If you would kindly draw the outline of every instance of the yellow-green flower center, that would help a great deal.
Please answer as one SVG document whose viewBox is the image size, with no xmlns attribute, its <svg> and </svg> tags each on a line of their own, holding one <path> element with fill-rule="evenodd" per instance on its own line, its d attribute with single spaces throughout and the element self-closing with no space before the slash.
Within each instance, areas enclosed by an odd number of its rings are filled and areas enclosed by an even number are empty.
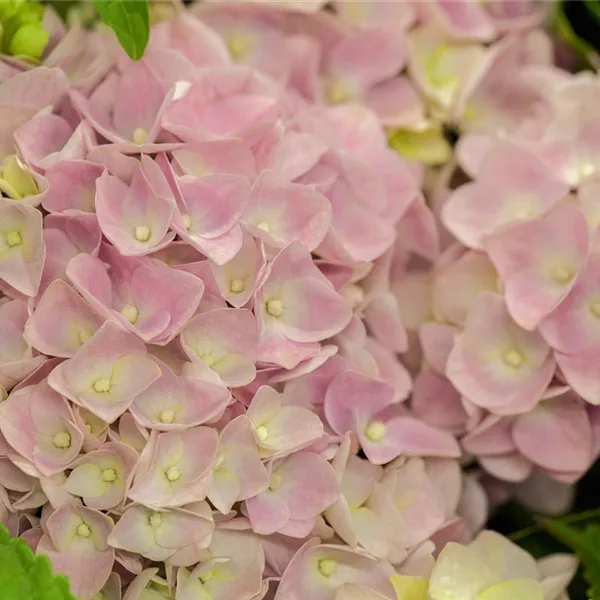
<svg viewBox="0 0 600 600">
<path fill-rule="evenodd" d="M 565 264 L 561 263 L 557 264 L 551 269 L 550 274 L 551 279 L 556 283 L 561 284 L 565 284 L 570 282 L 573 278 L 575 274 L 573 270 Z"/>
<path fill-rule="evenodd" d="M 329 559 L 322 559 L 318 561 L 318 569 L 321 574 L 322 575 L 327 578 L 333 574 L 336 569 L 337 565 L 336 561 Z"/>
<path fill-rule="evenodd" d="M 155 512 L 151 514 L 149 518 L 149 522 L 151 526 L 156 528 L 162 524 L 162 518 L 160 514 L 161 513 Z"/>
<path fill-rule="evenodd" d="M 256 225 L 256 227 L 259 229 L 265 232 L 266 233 L 270 233 L 270 227 L 268 223 L 266 222 L 261 222 Z"/>
<path fill-rule="evenodd" d="M 76 532 L 79 537 L 87 538 L 91 536 L 91 531 L 90 527 L 86 524 L 82 523 L 78 525 Z"/>
<path fill-rule="evenodd" d="M 342 79 L 333 75 L 327 81 L 325 87 L 325 97 L 328 103 L 334 105 L 348 103 L 352 98 L 352 91 L 348 84 Z"/>
<path fill-rule="evenodd" d="M 176 481 L 180 479 L 181 475 L 180 469 L 176 466 L 169 466 L 165 472 L 165 475 L 168 481 L 172 482 Z"/>
<path fill-rule="evenodd" d="M 232 35 L 226 39 L 226 45 L 232 58 L 236 62 L 240 62 L 247 58 L 253 51 L 256 45 L 256 36 L 245 32 L 239 32 L 233 35 Z"/>
<path fill-rule="evenodd" d="M 171 409 L 164 409 L 160 412 L 159 417 L 159 419 L 162 423 L 169 424 L 173 423 L 175 419 L 175 413 L 176 412 Z"/>
<path fill-rule="evenodd" d="M 264 441 L 267 439 L 268 435 L 268 430 L 266 426 L 262 425 L 256 428 L 256 433 L 260 441 Z"/>
<path fill-rule="evenodd" d="M 518 350 L 513 348 L 504 352 L 502 359 L 505 364 L 510 367 L 517 369 L 521 367 L 524 363 L 524 359 L 523 354 Z"/>
<path fill-rule="evenodd" d="M 244 291 L 245 287 L 245 283 L 243 279 L 235 278 L 230 282 L 230 292 L 235 293 L 240 293 Z"/>
<path fill-rule="evenodd" d="M 138 309 L 134 306 L 130 304 L 126 304 L 121 310 L 121 314 L 132 324 L 135 324 L 138 319 L 139 315 Z"/>
<path fill-rule="evenodd" d="M 116 481 L 117 477 L 117 473 L 115 469 L 113 468 L 107 468 L 102 471 L 102 478 L 104 482 L 110 483 Z"/>
<path fill-rule="evenodd" d="M 59 432 L 54 436 L 53 440 L 53 444 L 56 448 L 63 449 L 69 448 L 71 445 L 71 435 L 67 432 Z"/>
<path fill-rule="evenodd" d="M 149 227 L 144 225 L 140 225 L 135 228 L 134 236 L 137 241 L 142 242 L 146 242 L 150 239 L 151 231 Z"/>
<path fill-rule="evenodd" d="M 275 298 L 267 301 L 266 304 L 266 310 L 268 314 L 274 317 L 281 317 L 284 311 L 284 303 L 279 299 Z"/>
<path fill-rule="evenodd" d="M 14 247 L 18 246 L 22 244 L 22 237 L 20 231 L 9 231 L 5 235 L 6 244 L 10 247 Z"/>
<path fill-rule="evenodd" d="M 135 144 L 140 145 L 146 142 L 146 141 L 148 137 L 148 131 L 143 128 L 136 128 L 133 133 L 133 140 Z"/>
<path fill-rule="evenodd" d="M 106 378 L 100 378 L 94 382 L 93 387 L 94 391 L 98 393 L 106 393 L 110 391 L 111 385 L 110 380 Z"/>
<path fill-rule="evenodd" d="M 600 319 L 600 299 L 597 299 L 590 302 L 589 307 L 590 311 L 595 317 Z"/>
<path fill-rule="evenodd" d="M 370 441 L 374 442 L 378 442 L 384 437 L 386 432 L 386 428 L 384 423 L 380 421 L 373 421 L 366 427 L 365 432 L 365 437 Z"/>
</svg>

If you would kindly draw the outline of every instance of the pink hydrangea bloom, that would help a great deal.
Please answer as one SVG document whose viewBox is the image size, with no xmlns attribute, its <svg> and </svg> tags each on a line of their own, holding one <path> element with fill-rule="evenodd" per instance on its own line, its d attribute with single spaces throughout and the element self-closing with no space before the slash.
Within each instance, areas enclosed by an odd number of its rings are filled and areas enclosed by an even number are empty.
<svg viewBox="0 0 600 600">
<path fill-rule="evenodd" d="M 538 563 L 500 536 L 483 531 L 490 509 L 513 496 L 540 510 L 564 511 L 573 495 L 572 486 L 600 455 L 600 265 L 597 245 L 600 157 L 597 74 L 572 74 L 553 65 L 552 40 L 541 27 L 544 10 L 533 0 L 393 2 L 373 0 L 151 2 L 151 37 L 142 59 L 132 62 L 107 28 L 62 24 L 51 8 L 44 17 L 51 38 L 39 66 L 0 56 L 0 521 L 70 578 L 73 593 L 82 600 L 388 600 L 494 599 L 563 600 L 576 563 L 559 554 Z"/>
</svg>

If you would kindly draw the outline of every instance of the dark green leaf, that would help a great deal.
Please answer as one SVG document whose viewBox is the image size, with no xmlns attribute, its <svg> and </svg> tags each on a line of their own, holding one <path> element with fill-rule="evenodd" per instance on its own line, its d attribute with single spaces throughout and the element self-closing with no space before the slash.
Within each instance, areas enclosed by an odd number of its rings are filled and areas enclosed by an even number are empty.
<svg viewBox="0 0 600 600">
<path fill-rule="evenodd" d="M 149 38 L 150 25 L 148 0 L 94 0 L 94 4 L 102 20 L 113 29 L 119 41 L 127 53 L 132 59 L 137 60 L 141 58 L 147 45 Z"/>
</svg>

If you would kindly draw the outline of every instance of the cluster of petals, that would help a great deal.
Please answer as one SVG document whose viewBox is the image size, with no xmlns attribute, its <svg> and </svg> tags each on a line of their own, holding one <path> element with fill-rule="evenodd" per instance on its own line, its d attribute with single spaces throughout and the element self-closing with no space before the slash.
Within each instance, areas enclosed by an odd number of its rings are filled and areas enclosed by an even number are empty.
<svg viewBox="0 0 600 600">
<path fill-rule="evenodd" d="M 49 10 L 50 44 L 39 66 L 2 58 L 0 68 L 0 521 L 67 576 L 79 600 L 562 600 L 576 567 L 570 556 L 556 555 L 538 562 L 498 534 L 483 530 L 490 506 L 515 493 L 550 513 L 568 505 L 571 487 L 600 454 L 600 204 L 600 83 L 596 75 L 572 75 L 553 66 L 552 44 L 542 28 L 545 7 L 532 0 L 463 1 L 313 0 L 214 1 L 153 3 L 150 42 L 141 61 L 129 60 L 110 31 L 73 25 L 68 31 Z M 443 129 L 459 132 L 459 141 L 441 166 L 401 155 L 387 145 L 390 129 L 416 140 Z"/>
</svg>

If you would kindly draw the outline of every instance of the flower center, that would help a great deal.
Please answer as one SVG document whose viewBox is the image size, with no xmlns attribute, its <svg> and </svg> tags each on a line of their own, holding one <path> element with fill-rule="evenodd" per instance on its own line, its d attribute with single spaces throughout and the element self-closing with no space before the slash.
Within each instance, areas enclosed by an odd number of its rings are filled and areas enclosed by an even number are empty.
<svg viewBox="0 0 600 600">
<path fill-rule="evenodd" d="M 351 304 L 355 308 L 362 304 L 364 301 L 364 291 L 362 287 L 355 283 L 348 283 L 342 290 L 342 294 Z"/>
<path fill-rule="evenodd" d="M 213 355 L 212 352 L 208 351 L 201 355 L 200 357 L 206 366 L 210 368 L 215 365 L 218 361 Z"/>
<path fill-rule="evenodd" d="M 267 301 L 266 306 L 266 310 L 268 314 L 274 317 L 280 317 L 283 313 L 284 306 L 282 300 L 274 298 L 276 299 L 271 299 Z"/>
<path fill-rule="evenodd" d="M 350 20 L 359 23 L 363 21 L 364 17 L 364 6 L 362 2 L 354 1 L 348 3 L 348 6 L 346 10 L 346 17 Z"/>
<path fill-rule="evenodd" d="M 214 573 L 212 569 L 205 573 L 200 576 L 199 578 L 202 583 L 205 583 L 214 578 Z"/>
<path fill-rule="evenodd" d="M 588 177 L 592 175 L 596 172 L 596 167 L 591 163 L 585 163 L 579 167 L 578 172 L 579 175 L 581 179 Z"/>
<path fill-rule="evenodd" d="M 53 441 L 54 446 L 60 449 L 65 449 L 71 447 L 71 435 L 67 432 L 59 432 L 54 436 Z"/>
<path fill-rule="evenodd" d="M 522 353 L 516 349 L 509 349 L 503 354 L 502 359 L 506 365 L 516 369 L 520 368 L 523 364 L 524 360 Z"/>
<path fill-rule="evenodd" d="M 191 226 L 191 217 L 187 214 L 186 214 L 182 216 L 182 218 L 183 224 L 186 230 L 189 230 Z"/>
<path fill-rule="evenodd" d="M 215 459 L 213 467 L 213 470 L 216 471 L 220 470 L 225 460 L 225 456 L 222 454 L 218 454 Z"/>
<path fill-rule="evenodd" d="M 243 292 L 245 288 L 245 284 L 244 280 L 237 278 L 236 278 L 231 281 L 230 286 L 230 291 L 233 293 L 239 293 Z"/>
<path fill-rule="evenodd" d="M 91 336 L 87 331 L 83 330 L 82 329 L 79 333 L 78 338 L 82 346 L 83 345 L 91 338 Z"/>
<path fill-rule="evenodd" d="M 169 424 L 173 423 L 175 418 L 175 412 L 171 409 L 164 409 L 160 412 L 159 417 L 159 419 L 162 423 Z"/>
<path fill-rule="evenodd" d="M 240 62 L 249 56 L 253 51 L 256 44 L 256 37 L 247 33 L 239 33 L 230 37 L 226 40 L 226 44 L 232 59 L 236 62 Z"/>
<path fill-rule="evenodd" d="M 5 234 L 6 243 L 9 247 L 13 247 L 18 246 L 22 244 L 22 238 L 20 232 L 16 231 L 10 231 Z"/>
<path fill-rule="evenodd" d="M 385 436 L 386 428 L 384 423 L 380 421 L 374 421 L 369 424 L 365 430 L 365 435 L 368 440 L 373 442 L 377 442 L 381 440 Z"/>
<path fill-rule="evenodd" d="M 127 304 L 121 309 L 121 313 L 131 324 L 135 324 L 139 316 L 139 312 L 137 308 L 131 304 Z"/>
<path fill-rule="evenodd" d="M 93 387 L 94 391 L 98 393 L 105 393 L 109 392 L 111 385 L 110 380 L 106 378 L 100 378 L 94 382 Z"/>
<path fill-rule="evenodd" d="M 180 469 L 176 466 L 169 466 L 165 472 L 166 477 L 168 481 L 173 482 L 179 480 L 181 476 Z"/>
<path fill-rule="evenodd" d="M 269 485 L 269 490 L 274 491 L 278 490 L 281 486 L 283 481 L 281 475 L 280 475 L 276 473 L 272 473 Z"/>
<path fill-rule="evenodd" d="M 146 242 L 150 239 L 151 233 L 150 228 L 144 225 L 140 225 L 135 228 L 135 239 L 140 242 Z"/>
<path fill-rule="evenodd" d="M 267 439 L 268 435 L 268 430 L 266 426 L 262 425 L 255 429 L 257 430 L 256 431 L 257 435 L 260 441 L 264 441 Z"/>
<path fill-rule="evenodd" d="M 102 475 L 103 481 L 108 482 L 112 482 L 116 481 L 117 477 L 117 473 L 115 469 L 111 468 L 107 468 L 102 471 Z"/>
<path fill-rule="evenodd" d="M 267 233 L 271 232 L 270 231 L 270 226 L 265 222 L 261 222 L 256 225 L 256 227 L 259 229 Z"/>
<path fill-rule="evenodd" d="M 590 312 L 595 316 L 595 317 L 600 319 L 600 299 L 597 299 L 592 301 L 589 305 Z"/>
<path fill-rule="evenodd" d="M 572 280 L 575 274 L 572 269 L 565 265 L 561 263 L 557 264 L 551 269 L 550 274 L 551 279 L 556 283 L 561 284 L 565 284 Z"/>
<path fill-rule="evenodd" d="M 318 569 L 321 574 L 325 577 L 329 577 L 333 574 L 335 570 L 337 565 L 335 560 L 330 559 L 322 559 L 318 561 Z"/>
<path fill-rule="evenodd" d="M 133 133 L 133 140 L 135 144 L 140 145 L 147 141 L 148 135 L 148 131 L 143 128 L 136 128 Z"/>
<path fill-rule="evenodd" d="M 79 537 L 87 538 L 91 536 L 91 531 L 90 527 L 86 524 L 82 523 L 78 525 L 76 532 Z"/>
<path fill-rule="evenodd" d="M 513 217 L 516 219 L 527 219 L 535 216 L 536 212 L 532 209 L 527 207 L 519 207 L 514 210 Z"/>
<path fill-rule="evenodd" d="M 155 528 L 161 525 L 162 523 L 162 518 L 160 514 L 160 513 L 155 512 L 150 515 L 149 520 L 150 525 Z"/>
<path fill-rule="evenodd" d="M 346 103 L 352 99 L 352 93 L 350 88 L 344 80 L 338 77 L 332 76 L 327 82 L 325 88 L 325 96 L 328 103 L 333 105 Z"/>
</svg>

